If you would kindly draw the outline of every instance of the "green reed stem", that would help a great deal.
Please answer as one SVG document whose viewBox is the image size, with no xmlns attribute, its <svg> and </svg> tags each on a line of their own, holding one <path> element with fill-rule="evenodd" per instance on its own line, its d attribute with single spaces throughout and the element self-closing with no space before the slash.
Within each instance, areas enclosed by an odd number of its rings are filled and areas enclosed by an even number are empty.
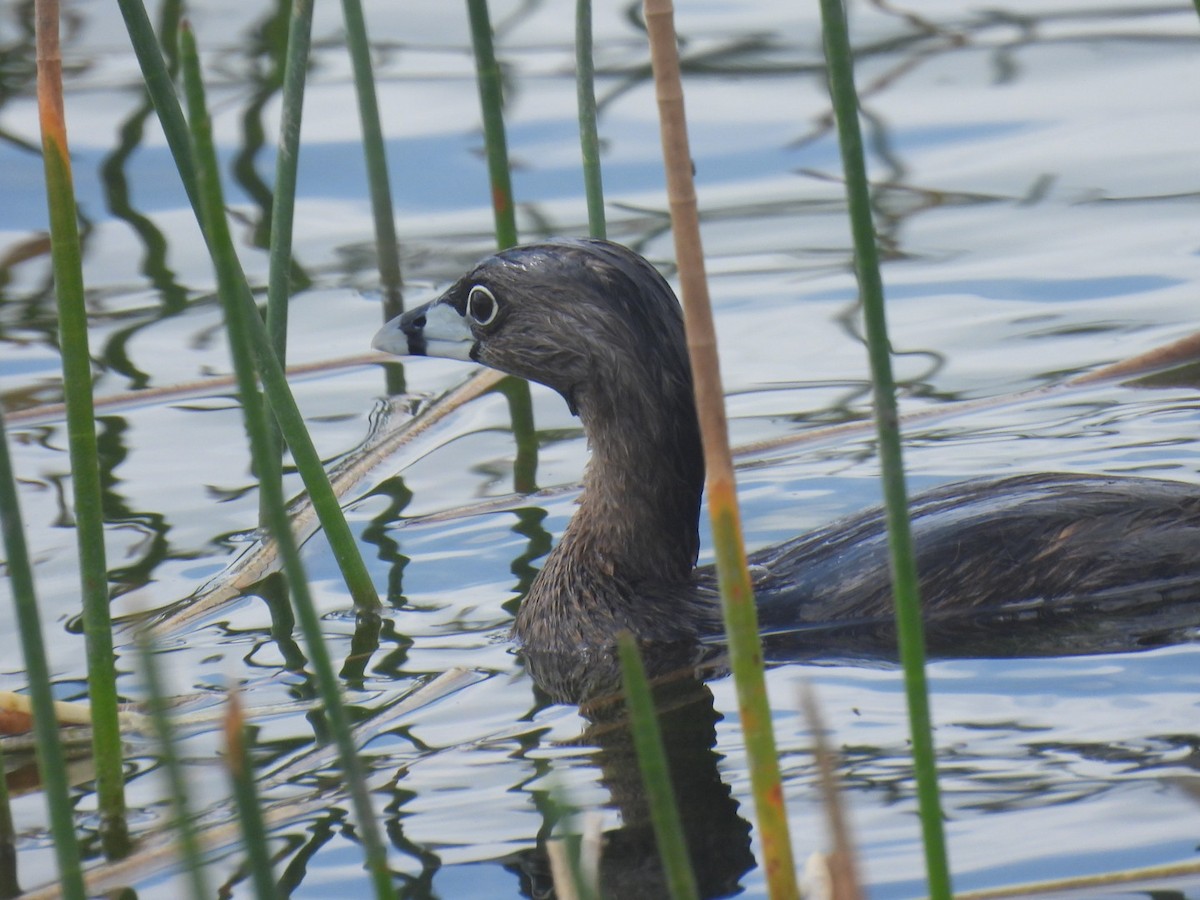
<svg viewBox="0 0 1200 900">
<path fill-rule="evenodd" d="M 401 297 L 402 279 L 386 155 L 371 60 L 371 54 L 362 7 L 361 0 L 342 0 L 343 16 L 345 21 L 347 46 L 351 57 L 363 138 L 363 145 L 374 220 L 379 268 L 384 292 L 384 319 L 389 320 L 403 311 Z"/>
<path fill-rule="evenodd" d="M 501 72 L 494 51 L 492 32 L 486 0 L 467 0 L 481 106 L 497 243 L 501 249 L 515 246 L 518 241 L 514 203 L 503 116 L 503 94 Z"/>
<path fill-rule="evenodd" d="M 229 693 L 224 726 L 226 745 L 226 762 L 231 779 L 248 865 L 255 894 L 261 900 L 272 900 L 280 896 L 268 850 L 267 833 L 255 784 L 255 775 L 249 753 L 251 740 L 236 690 Z"/>
<path fill-rule="evenodd" d="M 652 695 L 636 640 L 626 631 L 617 637 L 624 691 L 630 716 L 630 726 L 650 812 L 652 824 L 670 895 L 675 900 L 690 900 L 699 896 L 689 856 Z"/>
<path fill-rule="evenodd" d="M 497 246 L 502 250 L 519 243 L 504 121 L 501 73 L 495 54 L 486 0 L 467 0 L 475 59 L 485 138 L 485 146 L 492 197 Z M 514 467 L 514 486 L 516 491 L 530 491 L 536 489 L 537 445 L 529 383 L 522 379 L 504 379 L 499 388 L 508 399 L 518 453 Z"/>
<path fill-rule="evenodd" d="M 239 263 L 235 257 L 230 263 L 238 280 L 238 291 L 234 298 L 243 316 L 255 362 L 264 390 L 324 532 L 359 614 L 373 616 L 378 615 L 381 603 L 364 561 L 305 424 L 303 416 L 295 402 L 282 367 L 275 357 L 264 325 L 251 298 Z"/>
<path fill-rule="evenodd" d="M 87 332 L 88 325 L 82 270 L 82 255 L 63 106 L 61 50 L 59 44 L 59 10 L 57 0 L 38 2 L 36 14 L 39 110 L 41 122 L 43 156 L 50 222 L 52 261 L 58 310 L 76 531 L 78 548 L 89 690 L 93 719 L 93 747 L 96 769 L 96 788 L 105 853 L 111 857 L 123 856 L 129 848 L 125 817 L 124 779 L 104 537 L 100 475 L 92 393 L 92 371 Z"/>
<path fill-rule="evenodd" d="M 286 357 L 287 323 L 287 300 L 289 295 L 295 202 L 304 95 L 311 40 L 313 0 L 293 0 L 290 17 L 282 87 L 280 128 L 271 217 L 272 225 L 267 310 L 266 314 L 267 328 L 277 355 L 282 364 Z"/>
<path fill-rule="evenodd" d="M 576 0 L 576 76 L 578 113 L 585 191 L 588 213 L 589 233 L 592 238 L 603 239 L 607 237 L 597 121 L 597 107 L 595 99 L 591 0 Z"/>
<path fill-rule="evenodd" d="M 334 670 L 322 634 L 295 539 L 291 531 L 284 498 L 278 484 L 263 482 L 260 489 L 268 495 L 269 530 L 277 543 L 299 622 L 305 638 L 317 688 L 322 698 L 355 812 L 376 897 L 394 897 L 384 848 Z M 199 166 L 198 181 L 201 191 L 203 221 L 214 258 L 240 396 L 256 396 L 250 346 L 252 325 L 266 333 L 253 305 L 241 302 L 246 290 L 228 226 L 194 37 L 187 27 L 180 32 L 185 90 L 193 132 L 194 156 Z M 243 411 L 256 469 L 267 451 L 264 410 L 258 403 L 244 402 Z M 265 361 L 279 367 L 269 347 L 256 355 L 260 374 L 265 374 Z"/>
<path fill-rule="evenodd" d="M 513 490 L 519 493 L 530 493 L 537 490 L 538 437 L 534 420 L 532 400 L 528 382 L 518 377 L 504 376 L 496 386 L 495 390 L 507 399 L 516 453 L 513 464 Z"/>
<path fill-rule="evenodd" d="M 279 365 L 286 367 L 287 329 L 291 281 L 294 212 L 304 92 L 311 39 L 313 0 L 293 0 L 289 23 L 281 102 L 281 118 L 272 202 L 266 317 L 266 328 Z M 260 481 L 268 479 L 279 481 L 282 477 L 282 438 L 276 422 L 270 418 L 268 425 L 270 448 L 268 455 L 270 469 L 256 473 Z M 267 512 L 260 508 L 260 523 L 265 523 Z"/>
<path fill-rule="evenodd" d="M 239 282 L 238 303 L 248 313 L 247 326 L 258 371 L 265 392 L 349 591 L 360 613 L 377 614 L 381 604 L 365 564 L 344 516 L 287 382 L 285 373 L 273 350 L 266 328 L 257 312 L 252 295 L 236 255 L 231 261 Z M 177 98 L 172 90 L 162 90 L 163 82 L 170 88 L 169 75 L 140 0 L 119 0 L 146 83 L 198 222 L 203 222 L 190 136 Z M 201 225 L 211 255 L 215 255 L 210 235 Z"/>
<path fill-rule="evenodd" d="M 174 818 L 170 828 L 177 834 L 182 862 L 187 874 L 192 896 L 198 900 L 206 900 L 215 896 L 208 885 L 203 866 L 203 855 L 190 805 L 190 798 L 186 779 L 175 748 L 174 734 L 168 716 L 167 694 L 162 682 L 150 635 L 146 630 L 138 630 L 137 640 L 142 672 L 146 684 L 148 712 L 159 744 L 159 756 L 165 771 Z"/>
<path fill-rule="evenodd" d="M 311 500 L 313 506 L 358 612 L 363 615 L 378 615 L 381 603 L 357 544 L 342 511 L 301 413 L 290 390 L 283 368 L 275 357 L 264 325 L 251 298 L 240 264 L 235 258 L 230 262 L 238 281 L 238 292 L 234 298 L 243 316 L 255 362 L 264 390 Z"/>
<path fill-rule="evenodd" d="M 706 468 L 706 483 L 721 600 L 763 855 L 763 868 L 772 900 L 791 900 L 799 895 L 765 676 L 756 607 L 745 556 L 716 346 L 716 338 L 707 286 L 672 7 L 670 0 L 644 0 L 644 13 L 649 40 L 674 241 Z"/>
<path fill-rule="evenodd" d="M 5 773 L 3 749 L 0 745 L 0 900 L 9 900 L 16 897 L 21 893 L 17 872 L 16 849 L 16 836 L 6 778 L 1 776 Z M 0 515 L 5 515 L 7 510 L 0 510 Z"/>
<path fill-rule="evenodd" d="M 31 566 L 29 560 L 3 417 L 0 413 L 0 523 L 26 672 L 29 679 L 37 760 L 45 790 L 50 829 L 59 870 L 61 892 L 69 900 L 82 900 L 86 895 L 82 874 L 80 851 L 76 838 L 64 756 L 59 737 L 49 670 L 43 640 Z"/>
<path fill-rule="evenodd" d="M 189 201 L 199 221 L 199 197 L 187 124 L 175 90 L 174 81 L 161 51 L 160 46 L 142 0 L 117 0 L 128 33 L 143 76 L 143 82 L 153 104 Z"/>
<path fill-rule="evenodd" d="M 0 776 L 0 900 L 10 900 L 17 897 L 22 893 L 19 882 L 16 855 L 16 836 L 6 779 Z M 5 772 L 3 751 L 0 747 L 0 774 Z"/>
<path fill-rule="evenodd" d="M 951 884 L 943 830 L 925 667 L 924 637 L 903 467 L 882 284 L 879 265 L 853 75 L 853 61 L 844 11 L 840 0 L 820 0 L 831 97 L 836 116 L 855 251 L 855 266 L 865 319 L 873 387 L 900 654 L 904 672 L 919 808 L 923 832 L 929 893 L 932 898 L 950 898 Z"/>
</svg>

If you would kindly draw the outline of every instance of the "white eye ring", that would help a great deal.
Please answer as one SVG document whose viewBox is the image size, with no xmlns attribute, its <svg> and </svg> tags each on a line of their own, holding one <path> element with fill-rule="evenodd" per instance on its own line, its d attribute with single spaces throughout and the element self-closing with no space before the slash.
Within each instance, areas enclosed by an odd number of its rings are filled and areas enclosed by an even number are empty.
<svg viewBox="0 0 1200 900">
<path fill-rule="evenodd" d="M 474 285 L 469 292 L 466 304 L 466 312 L 469 318 L 479 326 L 487 326 L 494 321 L 499 311 L 499 305 L 493 293 L 483 285 Z"/>
</svg>

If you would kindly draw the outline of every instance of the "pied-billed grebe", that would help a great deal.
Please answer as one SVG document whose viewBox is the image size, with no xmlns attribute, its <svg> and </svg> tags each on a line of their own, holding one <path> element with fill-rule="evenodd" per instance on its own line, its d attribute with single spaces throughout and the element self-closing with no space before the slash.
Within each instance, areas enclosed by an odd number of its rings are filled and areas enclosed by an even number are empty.
<svg viewBox="0 0 1200 900">
<path fill-rule="evenodd" d="M 471 361 L 544 384 L 562 395 L 583 424 L 591 452 L 577 511 L 520 605 L 513 632 L 529 651 L 561 653 L 609 645 L 622 628 L 653 642 L 693 641 L 719 632 L 721 626 L 712 568 L 695 568 L 704 472 L 681 309 L 670 287 L 648 262 L 621 245 L 595 240 L 567 240 L 519 246 L 485 259 L 436 299 L 391 321 L 374 337 L 375 348 L 397 354 L 438 356 Z M 941 487 L 915 497 L 910 508 L 926 615 L 945 611 L 1007 609 L 1024 612 L 1072 601 L 1161 593 L 1200 595 L 1200 487 L 1144 478 L 1049 474 L 978 480 Z M 783 629 L 821 622 L 856 622 L 891 615 L 884 518 L 877 508 L 750 556 L 763 627 Z"/>
</svg>

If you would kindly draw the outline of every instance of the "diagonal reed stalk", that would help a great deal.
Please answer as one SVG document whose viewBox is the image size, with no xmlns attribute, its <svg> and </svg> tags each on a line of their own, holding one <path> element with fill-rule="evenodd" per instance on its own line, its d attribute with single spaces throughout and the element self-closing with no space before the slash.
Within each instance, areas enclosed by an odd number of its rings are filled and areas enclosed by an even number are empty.
<svg viewBox="0 0 1200 900">
<path fill-rule="evenodd" d="M 855 253 L 855 267 L 865 319 L 872 378 L 899 645 L 909 711 L 912 752 L 923 835 L 929 894 L 936 900 L 952 896 L 943 829 L 925 669 L 924 638 L 902 460 L 882 284 L 879 268 L 853 74 L 853 59 L 841 0 L 820 0 L 831 97 L 837 122 Z"/>
<path fill-rule="evenodd" d="M 707 473 L 706 480 L 720 591 L 763 853 L 763 866 L 770 895 L 777 900 L 796 898 L 798 893 L 780 772 L 763 669 L 763 655 L 755 602 L 746 564 L 716 349 L 716 340 L 708 294 L 687 131 L 671 0 L 644 0 L 644 11 L 651 51 L 673 233 Z"/>
<path fill-rule="evenodd" d="M 30 684 L 37 760 L 45 790 L 49 821 L 63 896 L 69 900 L 81 900 L 86 894 L 82 875 L 80 851 L 75 834 L 64 755 L 59 737 L 49 670 L 43 640 L 31 566 L 28 555 L 3 417 L 0 413 L 0 523 L 27 676 Z"/>
<path fill-rule="evenodd" d="M 651 690 L 635 639 L 627 632 L 618 636 L 618 646 L 624 691 L 637 758 L 646 792 L 654 832 L 670 895 L 673 900 L 692 900 L 699 896 L 684 835 Z"/>
<path fill-rule="evenodd" d="M 78 545 L 88 674 L 88 689 L 93 711 L 93 745 L 102 842 L 107 856 L 123 856 L 129 848 L 125 817 L 124 781 L 105 549 L 98 453 L 92 398 L 92 380 L 79 233 L 63 105 L 61 48 L 59 41 L 59 6 L 57 0 L 39 0 L 36 7 L 38 101 L 51 236 L 51 250 L 58 310 L 76 531 Z"/>
<path fill-rule="evenodd" d="M 601 239 L 607 238 L 597 120 L 597 107 L 595 99 L 591 0 L 576 0 L 576 77 L 578 116 L 584 181 L 590 237 Z"/>
<path fill-rule="evenodd" d="M 202 219 L 217 269 L 218 289 L 223 305 L 240 395 L 245 399 L 243 410 L 253 458 L 256 465 L 268 450 L 263 407 L 252 401 L 256 391 L 250 347 L 251 323 L 262 324 L 254 307 L 239 302 L 245 287 L 228 226 L 194 36 L 186 26 L 181 31 L 181 52 L 186 96 L 193 137 L 193 156 L 198 165 L 197 182 L 200 189 Z M 269 529 L 277 542 L 296 612 L 305 639 L 318 691 L 321 695 L 357 819 L 367 863 L 377 898 L 394 897 L 384 848 L 334 670 L 322 634 L 279 485 L 263 481 L 260 489 L 268 495 Z M 256 360 L 261 375 L 264 361 L 261 353 Z M 278 367 L 278 362 L 268 351 L 266 360 Z"/>
<path fill-rule="evenodd" d="M 230 262 L 238 284 L 235 300 L 244 313 L 249 337 L 262 385 L 349 591 L 360 613 L 376 616 L 381 604 L 356 542 L 343 515 L 338 501 L 288 385 L 284 371 L 275 355 L 266 327 L 259 316 L 239 260 L 234 256 Z M 198 222 L 203 223 L 193 152 L 187 126 L 153 31 L 141 0 L 118 0 L 143 76 Z M 206 242 L 211 240 L 209 232 L 201 225 Z M 210 243 L 210 255 L 216 253 Z"/>
</svg>

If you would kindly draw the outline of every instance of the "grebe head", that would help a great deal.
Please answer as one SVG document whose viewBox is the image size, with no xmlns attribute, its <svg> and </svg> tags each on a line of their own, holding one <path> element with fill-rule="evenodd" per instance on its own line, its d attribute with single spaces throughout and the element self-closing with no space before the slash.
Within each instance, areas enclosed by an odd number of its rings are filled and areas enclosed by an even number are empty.
<svg viewBox="0 0 1200 900">
<path fill-rule="evenodd" d="M 523 600 L 513 630 L 528 650 L 607 645 L 621 629 L 661 642 L 690 638 L 718 619 L 713 605 L 695 608 L 692 574 L 699 547 L 697 524 L 704 472 L 681 309 L 670 287 L 650 264 L 626 248 L 603 241 L 569 240 L 518 246 L 482 261 L 438 298 L 389 322 L 375 337 L 374 347 L 388 352 L 469 360 L 541 383 L 560 393 L 581 420 L 591 451 L 578 509 Z"/>
<path fill-rule="evenodd" d="M 673 401 L 682 393 L 689 404 L 691 386 L 680 306 L 668 285 L 649 263 L 621 245 L 592 240 L 564 240 L 520 246 L 485 259 L 436 299 L 389 322 L 374 336 L 373 347 L 399 355 L 428 355 L 472 361 L 546 385 L 564 396 L 573 412 L 586 416 L 587 407 L 622 400 L 622 417 L 648 402 Z"/>
</svg>

